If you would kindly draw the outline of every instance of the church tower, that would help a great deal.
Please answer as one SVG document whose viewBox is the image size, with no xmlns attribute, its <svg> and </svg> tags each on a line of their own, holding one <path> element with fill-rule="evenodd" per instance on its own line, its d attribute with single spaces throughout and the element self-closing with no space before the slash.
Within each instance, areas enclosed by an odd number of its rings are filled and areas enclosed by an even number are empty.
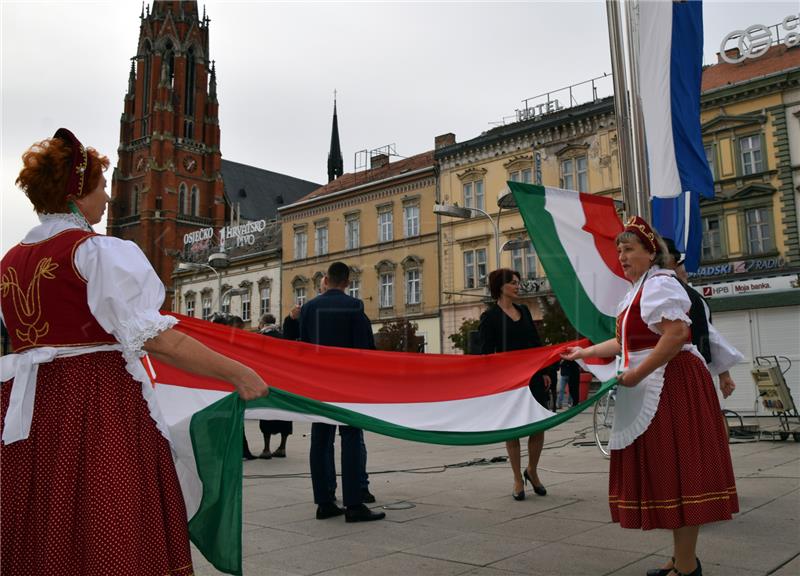
<svg viewBox="0 0 800 576">
<path fill-rule="evenodd" d="M 328 168 L 328 181 L 330 182 L 343 175 L 343 158 L 341 152 L 338 129 L 338 123 L 336 103 L 336 97 L 334 97 L 334 102 L 331 141 L 327 164 Z"/>
<path fill-rule="evenodd" d="M 221 171 L 220 134 L 214 63 L 209 59 L 209 18 L 199 15 L 196 1 L 156 1 L 140 14 L 140 31 L 137 54 L 133 57 L 120 125 L 119 161 L 112 175 L 112 201 L 108 217 L 108 234 L 137 242 L 168 289 L 164 309 L 170 309 L 172 297 L 172 273 L 186 233 L 205 228 L 223 226 L 225 219 L 225 202 Z"/>
</svg>

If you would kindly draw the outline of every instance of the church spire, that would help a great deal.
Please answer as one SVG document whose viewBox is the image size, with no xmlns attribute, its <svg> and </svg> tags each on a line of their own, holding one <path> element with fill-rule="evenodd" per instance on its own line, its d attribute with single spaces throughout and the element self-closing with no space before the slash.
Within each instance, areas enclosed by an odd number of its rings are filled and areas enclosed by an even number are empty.
<svg viewBox="0 0 800 576">
<path fill-rule="evenodd" d="M 336 178 L 340 177 L 343 173 L 343 160 L 341 152 L 338 129 L 338 121 L 336 103 L 336 91 L 334 91 L 334 105 L 332 125 L 331 142 L 327 165 L 328 169 L 328 182 L 332 181 Z"/>
</svg>

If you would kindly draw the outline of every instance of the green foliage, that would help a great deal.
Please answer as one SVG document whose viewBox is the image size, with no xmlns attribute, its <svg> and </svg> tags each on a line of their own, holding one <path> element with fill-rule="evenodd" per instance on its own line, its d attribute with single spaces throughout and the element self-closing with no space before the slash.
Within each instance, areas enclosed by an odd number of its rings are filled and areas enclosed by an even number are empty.
<svg viewBox="0 0 800 576">
<path fill-rule="evenodd" d="M 419 325 L 404 319 L 400 319 L 395 321 L 384 324 L 379 330 L 375 337 L 376 345 L 377 349 L 387 351 L 420 352 L 424 351 L 424 337 L 415 335 Z"/>
<path fill-rule="evenodd" d="M 457 332 L 448 336 L 453 344 L 453 347 L 458 349 L 465 353 L 468 353 L 469 339 L 470 333 L 478 330 L 480 321 L 479 319 L 470 319 L 462 318 L 462 323 Z"/>
<path fill-rule="evenodd" d="M 541 298 L 540 301 L 542 309 L 542 319 L 539 331 L 541 337 L 545 344 L 555 344 L 565 342 L 579 338 L 580 336 L 570 323 L 557 299 L 553 297 L 549 298 Z"/>
</svg>

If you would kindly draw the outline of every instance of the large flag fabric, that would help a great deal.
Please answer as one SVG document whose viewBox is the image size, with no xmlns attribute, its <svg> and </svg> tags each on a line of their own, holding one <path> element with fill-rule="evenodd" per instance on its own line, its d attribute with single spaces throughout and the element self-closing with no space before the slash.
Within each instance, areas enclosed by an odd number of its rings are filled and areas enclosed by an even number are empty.
<svg viewBox="0 0 800 576">
<path fill-rule="evenodd" d="M 713 177 L 708 165 L 702 140 L 700 118 L 703 36 L 702 1 L 695 0 L 686 2 L 659 1 L 639 2 L 638 76 L 647 151 L 647 160 L 652 201 L 652 224 L 662 236 L 672 238 L 680 251 L 686 254 L 686 267 L 690 272 L 696 270 L 700 262 L 701 224 L 699 208 L 700 197 L 714 198 Z"/>
<path fill-rule="evenodd" d="M 615 333 L 616 308 L 629 289 L 630 283 L 625 279 L 618 259 L 615 238 L 624 230 L 611 198 L 560 189 L 509 181 L 508 186 L 513 194 L 532 242 L 554 292 L 567 317 L 578 332 L 593 342 L 601 342 L 613 337 Z"/>
<path fill-rule="evenodd" d="M 528 392 L 530 375 L 558 360 L 561 350 L 569 344 L 484 356 L 438 355 L 357 350 L 318 346 L 272 338 L 178 315 L 181 321 L 175 328 L 223 354 L 240 361 L 257 371 L 272 388 L 268 397 L 244 403 L 227 383 L 192 375 L 156 361 L 149 361 L 161 416 L 168 427 L 177 470 L 187 508 L 191 540 L 219 571 L 241 575 L 242 424 L 244 418 L 275 419 L 348 424 L 393 437 L 422 442 L 455 445 L 475 445 L 493 443 L 533 434 L 562 423 L 585 409 L 615 383 L 611 379 L 591 399 L 557 415 L 538 404 Z"/>
</svg>

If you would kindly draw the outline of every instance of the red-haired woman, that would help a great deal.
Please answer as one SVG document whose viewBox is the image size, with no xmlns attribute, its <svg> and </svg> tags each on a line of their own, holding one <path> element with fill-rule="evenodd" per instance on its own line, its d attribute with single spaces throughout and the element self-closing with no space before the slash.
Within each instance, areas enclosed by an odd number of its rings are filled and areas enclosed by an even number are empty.
<svg viewBox="0 0 800 576">
<path fill-rule="evenodd" d="M 542 345 L 529 310 L 526 306 L 514 302 L 519 299 L 520 274 L 510 269 L 502 268 L 490 273 L 488 278 L 490 293 L 495 302 L 482 314 L 479 325 L 480 347 L 481 354 L 487 354 L 534 348 Z M 537 467 L 544 443 L 544 432 L 528 437 L 528 464 L 523 473 L 521 466 L 521 453 L 519 438 L 505 442 L 514 477 L 512 496 L 515 500 L 525 500 L 524 482 L 530 481 L 536 494 L 542 496 L 548 493 L 538 477 Z M 532 394 L 539 404 L 547 406 L 549 399 L 550 375 L 543 370 L 532 375 L 529 385 Z"/>
<path fill-rule="evenodd" d="M 230 381 L 245 400 L 265 395 L 269 389 L 255 372 L 204 347 L 198 342 L 172 329 L 177 320 L 159 313 L 165 289 L 142 252 L 134 243 L 94 233 L 91 226 L 101 221 L 108 199 L 103 172 L 110 162 L 93 149 L 83 147 L 71 132 L 61 128 L 53 138 L 34 144 L 23 156 L 23 168 L 17 180 L 41 220 L 0 262 L 2 320 L 7 327 L 15 353 L 1 357 L 0 415 L 2 422 L 0 501 L 2 512 L 0 555 L 3 574 L 32 576 L 49 574 L 179 576 L 192 575 L 186 512 L 162 419 L 140 357 L 147 353 L 185 370 Z"/>
<path fill-rule="evenodd" d="M 616 240 L 619 257 L 625 276 L 634 285 L 618 308 L 616 338 L 584 349 L 577 347 L 568 350 L 563 356 L 570 360 L 621 354 L 623 366 L 616 398 L 615 418 L 609 443 L 611 454 L 609 497 L 612 519 L 624 528 L 669 529 L 673 531 L 673 558 L 662 568 L 649 571 L 650 575 L 701 576 L 702 570 L 695 552 L 700 526 L 706 523 L 729 519 L 739 508 L 727 439 L 712 378 L 701 355 L 691 341 L 689 312 L 691 304 L 686 292 L 672 272 L 661 268 L 668 254 L 662 240 L 642 218 L 631 219 Z"/>
</svg>

